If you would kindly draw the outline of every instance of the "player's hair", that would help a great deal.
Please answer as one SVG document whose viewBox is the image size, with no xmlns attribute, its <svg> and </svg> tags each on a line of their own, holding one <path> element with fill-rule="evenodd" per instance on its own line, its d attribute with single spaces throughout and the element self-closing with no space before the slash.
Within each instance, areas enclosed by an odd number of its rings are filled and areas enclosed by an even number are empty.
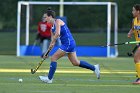
<svg viewBox="0 0 140 93">
<path fill-rule="evenodd" d="M 46 12 L 44 12 L 48 15 L 46 16 L 53 16 L 51 17 L 55 18 L 55 11 L 52 10 L 51 7 L 48 7 Z"/>
<path fill-rule="evenodd" d="M 140 11 L 140 4 L 135 4 L 134 7 L 137 11 Z"/>
</svg>

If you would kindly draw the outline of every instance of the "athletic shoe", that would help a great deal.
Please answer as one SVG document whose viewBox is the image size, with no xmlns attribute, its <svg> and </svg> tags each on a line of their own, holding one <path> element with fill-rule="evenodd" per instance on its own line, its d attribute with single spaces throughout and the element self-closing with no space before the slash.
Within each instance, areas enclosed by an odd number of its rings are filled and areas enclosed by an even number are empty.
<svg viewBox="0 0 140 93">
<path fill-rule="evenodd" d="M 52 83 L 53 80 L 51 78 L 51 80 L 47 77 L 49 76 L 39 76 L 39 79 L 44 82 L 47 83 Z"/>
<path fill-rule="evenodd" d="M 100 79 L 100 69 L 99 64 L 93 66 L 95 66 L 95 71 L 94 71 L 97 77 L 97 79 Z"/>
<path fill-rule="evenodd" d="M 138 78 L 138 80 L 137 78 L 135 82 L 132 83 L 135 84 L 140 84 L 140 78 Z"/>
</svg>

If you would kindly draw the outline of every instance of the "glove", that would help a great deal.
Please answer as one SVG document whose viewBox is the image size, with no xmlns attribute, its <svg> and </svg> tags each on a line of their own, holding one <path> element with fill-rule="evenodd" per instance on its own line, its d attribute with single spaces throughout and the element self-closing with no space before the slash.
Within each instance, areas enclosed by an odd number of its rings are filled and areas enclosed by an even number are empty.
<svg viewBox="0 0 140 93">
<path fill-rule="evenodd" d="M 40 34 L 38 32 L 35 39 L 38 40 L 40 39 Z"/>
</svg>

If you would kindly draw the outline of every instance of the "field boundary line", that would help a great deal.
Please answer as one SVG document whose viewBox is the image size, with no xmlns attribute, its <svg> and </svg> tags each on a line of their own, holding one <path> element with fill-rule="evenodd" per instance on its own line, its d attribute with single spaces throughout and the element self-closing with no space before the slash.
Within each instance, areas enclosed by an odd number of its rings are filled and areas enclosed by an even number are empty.
<svg viewBox="0 0 140 93">
<path fill-rule="evenodd" d="M 92 71 L 88 70 L 73 70 L 63 69 L 59 69 L 55 72 L 58 73 L 94 73 Z M 0 69 L 0 73 L 14 73 L 12 72 L 18 73 L 18 72 L 22 73 L 23 71 L 23 73 L 28 72 L 30 72 L 30 69 Z M 118 72 L 118 70 L 108 71 L 103 70 L 102 72 L 101 70 L 101 73 L 106 74 L 114 74 L 112 73 L 116 74 L 114 73 L 123 74 L 134 74 L 137 72 L 132 71 L 128 70 L 130 71 L 124 70 L 125 71 L 121 70 L 123 71 L 119 70 Z M 42 69 L 37 71 L 39 72 L 37 73 L 44 72 L 48 72 L 48 70 Z"/>
</svg>

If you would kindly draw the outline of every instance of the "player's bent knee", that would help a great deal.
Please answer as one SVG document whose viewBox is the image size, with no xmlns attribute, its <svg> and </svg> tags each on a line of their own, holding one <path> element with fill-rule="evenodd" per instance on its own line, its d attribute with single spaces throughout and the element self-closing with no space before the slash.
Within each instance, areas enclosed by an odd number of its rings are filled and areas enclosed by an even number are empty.
<svg viewBox="0 0 140 93">
<path fill-rule="evenodd" d="M 73 61 L 75 62 L 72 62 L 73 66 L 79 66 L 81 64 L 77 61 Z"/>
<path fill-rule="evenodd" d="M 80 65 L 76 63 L 72 63 L 74 67 L 75 66 L 79 66 Z"/>
<path fill-rule="evenodd" d="M 134 62 L 136 63 L 140 62 L 140 58 L 136 57 L 134 57 Z"/>
<path fill-rule="evenodd" d="M 57 61 L 57 58 L 54 56 L 52 56 L 51 59 L 51 61 Z"/>
</svg>

